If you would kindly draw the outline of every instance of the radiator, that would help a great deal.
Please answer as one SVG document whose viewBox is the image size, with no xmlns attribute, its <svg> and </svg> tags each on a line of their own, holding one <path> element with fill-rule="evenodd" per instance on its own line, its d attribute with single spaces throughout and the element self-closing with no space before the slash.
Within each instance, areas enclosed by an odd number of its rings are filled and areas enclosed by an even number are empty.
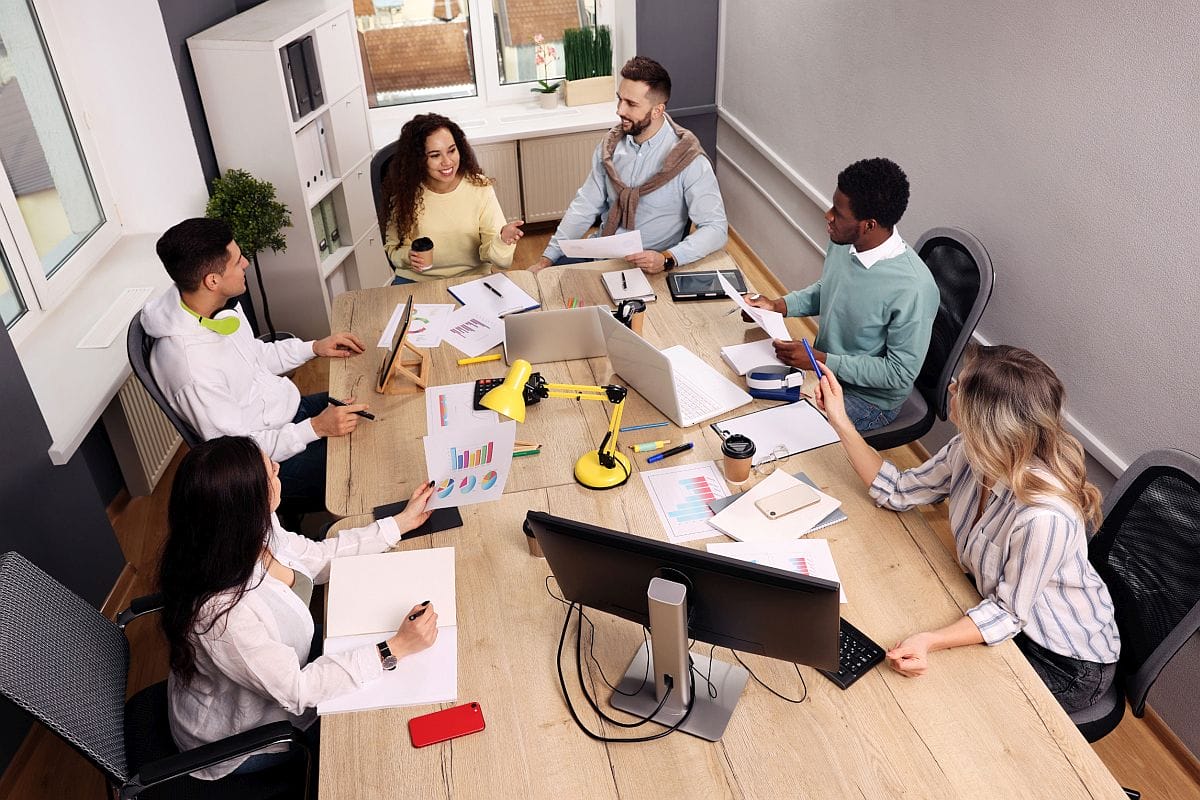
<svg viewBox="0 0 1200 800">
<path fill-rule="evenodd" d="M 560 219 L 591 170 L 593 154 L 597 145 L 607 134 L 607 129 L 558 136 L 521 140 L 520 145 L 520 162 L 525 221 L 532 222 Z"/>
<path fill-rule="evenodd" d="M 130 376 L 103 414 L 103 421 L 119 463 L 127 489 L 132 496 L 143 496 L 151 494 L 183 440 L 135 376 Z"/>
</svg>

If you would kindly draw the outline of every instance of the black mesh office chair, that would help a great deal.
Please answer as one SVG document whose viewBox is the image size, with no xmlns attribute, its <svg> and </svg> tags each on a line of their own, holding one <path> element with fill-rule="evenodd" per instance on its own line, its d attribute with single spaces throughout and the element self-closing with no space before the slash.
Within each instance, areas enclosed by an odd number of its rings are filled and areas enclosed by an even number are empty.
<svg viewBox="0 0 1200 800">
<path fill-rule="evenodd" d="M 373 195 L 378 215 L 382 212 L 382 181 L 391 160 L 397 148 L 397 142 L 393 141 L 386 145 L 375 153 L 372 158 L 370 170 Z M 386 225 L 381 230 L 381 235 L 386 235 Z"/>
<path fill-rule="evenodd" d="M 0 554 L 0 695 L 21 707 L 100 769 L 118 798 L 292 798 L 307 797 L 312 758 L 302 733 L 286 721 L 272 723 L 180 754 L 168 729 L 166 681 L 160 682 L 125 700 L 130 647 L 122 629 L 131 619 L 159 608 L 153 597 L 138 601 L 114 623 L 16 552 Z M 189 773 L 282 742 L 291 745 L 292 759 L 264 771 L 209 781 L 189 777 Z"/>
<path fill-rule="evenodd" d="M 150 371 L 149 361 L 155 340 L 146 333 L 141 323 L 140 313 L 134 315 L 127 332 L 127 348 L 129 360 L 133 371 L 143 386 L 189 447 L 194 447 L 203 440 L 185 419 L 177 414 L 170 406 Z"/>
<path fill-rule="evenodd" d="M 913 389 L 894 422 L 865 434 L 866 441 L 878 451 L 900 446 L 918 439 L 930 430 L 936 417 L 945 420 L 948 414 L 948 386 L 957 369 L 961 357 L 989 301 L 995 279 L 990 258 L 982 243 L 969 232 L 956 228 L 942 227 L 931 229 L 921 236 L 914 248 L 929 268 L 939 289 L 940 300 L 926 357 Z"/>
<path fill-rule="evenodd" d="M 1200 458 L 1180 450 L 1164 449 L 1143 455 L 1123 474 L 1104 503 L 1104 522 L 1089 544 L 1089 558 L 1111 591 L 1121 638 L 1121 651 L 1117 679 L 1108 693 L 1094 706 L 1072 715 L 1072 719 L 1088 741 L 1097 741 L 1116 727 L 1123 716 L 1126 697 L 1135 716 L 1143 716 L 1147 696 L 1156 679 L 1190 637 L 1200 631 Z"/>
</svg>

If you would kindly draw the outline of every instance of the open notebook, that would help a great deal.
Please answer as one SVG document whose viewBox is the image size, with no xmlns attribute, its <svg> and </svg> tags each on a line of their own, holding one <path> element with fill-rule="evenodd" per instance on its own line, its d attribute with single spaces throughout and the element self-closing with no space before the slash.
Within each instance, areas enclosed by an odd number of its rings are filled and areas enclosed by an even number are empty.
<svg viewBox="0 0 1200 800">
<path fill-rule="evenodd" d="M 317 705 L 319 715 L 388 707 L 446 702 L 457 698 L 457 632 L 454 548 L 446 547 L 336 558 L 331 562 L 324 653 L 333 654 L 376 643 L 391 637 L 414 606 L 428 599 L 438 614 L 438 638 L 429 649 L 401 659 L 396 669 L 355 691 Z"/>
</svg>

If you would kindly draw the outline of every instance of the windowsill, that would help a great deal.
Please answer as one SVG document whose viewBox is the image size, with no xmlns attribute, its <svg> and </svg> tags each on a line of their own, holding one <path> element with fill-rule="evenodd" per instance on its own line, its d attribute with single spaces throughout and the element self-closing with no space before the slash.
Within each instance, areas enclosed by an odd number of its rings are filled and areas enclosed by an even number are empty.
<svg viewBox="0 0 1200 800">
<path fill-rule="evenodd" d="M 48 453 L 53 464 L 66 464 L 131 373 L 124 331 L 105 349 L 82 349 L 75 346 L 126 288 L 153 287 L 157 292 L 171 283 L 154 250 L 157 234 L 122 236 L 97 264 L 50 313 L 42 318 L 17 346 L 18 354 L 52 439 Z"/>
<path fill-rule="evenodd" d="M 610 128 L 617 123 L 615 99 L 600 103 L 569 107 L 560 104 L 556 109 L 541 109 L 536 98 L 507 104 L 454 109 L 445 109 L 441 111 L 458 123 L 472 144 L 476 145 Z M 377 150 L 397 139 L 401 128 L 412 116 L 432 110 L 424 104 L 415 104 L 409 107 L 392 107 L 387 114 L 375 109 L 369 113 L 372 142 Z"/>
</svg>

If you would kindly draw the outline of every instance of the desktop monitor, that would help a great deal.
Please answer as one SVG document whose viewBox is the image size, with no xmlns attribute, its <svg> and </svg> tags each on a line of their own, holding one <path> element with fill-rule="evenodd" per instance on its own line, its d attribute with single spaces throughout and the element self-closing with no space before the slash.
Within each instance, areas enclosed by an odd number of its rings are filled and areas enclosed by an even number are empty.
<svg viewBox="0 0 1200 800">
<path fill-rule="evenodd" d="M 682 656 L 699 675 L 735 673 L 726 683 L 726 697 L 717 699 L 725 711 L 699 707 L 708 701 L 706 691 L 697 692 L 692 714 L 704 731 L 681 729 L 712 740 L 719 739 L 745 680 L 742 669 L 686 652 L 688 637 L 720 646 L 826 669 L 837 669 L 840 622 L 839 583 L 772 568 L 583 523 L 531 510 L 526 518 L 566 600 L 652 627 L 653 655 L 645 654 L 654 666 L 655 687 L 643 701 L 627 708 L 628 699 L 619 691 L 611 699 L 614 706 L 646 716 L 657 706 L 664 688 L 660 650 L 682 645 Z M 662 588 L 665 581 L 682 587 L 673 600 L 681 600 L 677 631 L 671 629 L 670 612 L 650 598 L 652 584 Z M 686 710 L 686 703 L 673 702 L 654 720 L 668 725 Z M 641 685 L 646 666 L 640 649 L 625 676 Z M 678 679 L 687 668 L 676 665 L 673 683 L 681 688 L 676 698 L 689 700 L 688 681 Z M 657 613 L 660 624 L 652 622 Z M 630 689 L 624 681 L 619 688 Z"/>
</svg>

